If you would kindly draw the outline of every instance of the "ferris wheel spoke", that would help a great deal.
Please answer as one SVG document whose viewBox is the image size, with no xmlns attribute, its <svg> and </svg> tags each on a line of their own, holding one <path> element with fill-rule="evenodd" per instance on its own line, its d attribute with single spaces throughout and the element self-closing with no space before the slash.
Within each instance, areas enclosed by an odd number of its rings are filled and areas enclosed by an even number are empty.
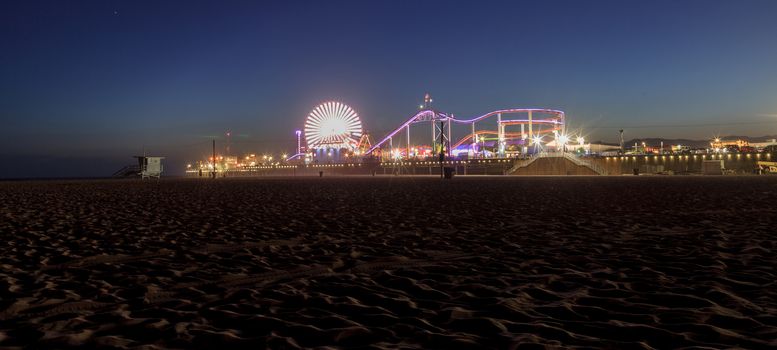
<svg viewBox="0 0 777 350">
<path fill-rule="evenodd" d="M 305 136 L 308 147 L 312 149 L 329 148 L 353 148 L 358 144 L 358 140 L 354 139 L 362 136 L 362 125 L 358 115 L 351 107 L 340 102 L 333 101 L 329 101 L 316 106 L 309 114 L 305 123 Z"/>
</svg>

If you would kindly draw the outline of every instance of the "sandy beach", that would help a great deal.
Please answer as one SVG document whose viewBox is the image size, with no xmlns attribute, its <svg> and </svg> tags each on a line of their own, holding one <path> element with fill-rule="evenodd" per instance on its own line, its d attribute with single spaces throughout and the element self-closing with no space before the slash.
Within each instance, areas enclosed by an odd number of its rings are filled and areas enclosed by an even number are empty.
<svg viewBox="0 0 777 350">
<path fill-rule="evenodd" d="M 248 346 L 279 348 L 333 347 L 412 348 L 518 348 L 540 346 L 571 348 L 777 348 L 777 177 L 655 177 L 458 177 L 450 181 L 420 177 L 367 177 L 130 181 L 120 180 L 0 182 L 0 347 L 227 348 Z"/>
</svg>

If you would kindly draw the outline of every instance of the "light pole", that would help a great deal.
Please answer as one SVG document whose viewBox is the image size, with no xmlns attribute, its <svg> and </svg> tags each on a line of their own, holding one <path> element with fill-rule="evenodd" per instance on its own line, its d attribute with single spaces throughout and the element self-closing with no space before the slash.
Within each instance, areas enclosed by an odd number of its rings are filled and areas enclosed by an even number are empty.
<svg viewBox="0 0 777 350">
<path fill-rule="evenodd" d="M 297 154 L 301 154 L 301 130 L 296 130 L 297 142 Z"/>
</svg>

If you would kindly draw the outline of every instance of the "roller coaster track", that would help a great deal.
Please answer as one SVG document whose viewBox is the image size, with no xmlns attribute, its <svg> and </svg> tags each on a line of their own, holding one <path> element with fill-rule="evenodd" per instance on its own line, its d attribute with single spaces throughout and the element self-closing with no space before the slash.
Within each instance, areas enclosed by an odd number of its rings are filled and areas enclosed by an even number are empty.
<svg viewBox="0 0 777 350">
<path fill-rule="evenodd" d="M 556 116 L 551 118 L 530 120 L 528 119 L 502 120 L 501 123 L 505 125 L 524 124 L 533 124 L 552 125 L 556 127 L 560 127 L 564 125 L 564 121 L 565 115 L 563 111 L 550 109 L 518 108 L 513 109 L 505 109 L 493 111 L 470 119 L 456 119 L 453 115 L 430 109 L 421 110 L 412 116 L 405 122 L 367 150 L 364 154 L 369 154 L 381 147 L 392 138 L 411 125 L 422 122 L 432 122 L 436 121 L 457 123 L 462 124 L 471 124 L 497 115 L 523 113 L 535 113 L 550 114 Z M 456 144 L 459 145 L 474 135 L 471 133 Z"/>
</svg>

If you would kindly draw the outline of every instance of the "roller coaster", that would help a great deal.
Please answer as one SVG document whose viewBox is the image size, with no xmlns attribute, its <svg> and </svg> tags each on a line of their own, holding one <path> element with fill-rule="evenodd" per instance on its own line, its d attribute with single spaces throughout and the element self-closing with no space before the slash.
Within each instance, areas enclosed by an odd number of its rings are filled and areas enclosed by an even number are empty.
<svg viewBox="0 0 777 350">
<path fill-rule="evenodd" d="M 490 149 L 499 156 L 515 152 L 530 152 L 529 146 L 554 145 L 567 142 L 563 140 L 565 132 L 565 115 L 563 111 L 550 109 L 518 108 L 497 110 L 469 119 L 458 119 L 454 115 L 441 112 L 425 106 L 397 128 L 366 150 L 365 155 L 376 155 L 389 149 L 393 158 L 407 158 L 420 156 L 411 142 L 410 131 L 411 126 L 427 124 L 430 129 L 430 137 L 431 149 L 436 153 L 443 149 L 447 156 L 455 156 L 465 153 L 472 155 Z M 469 126 L 469 133 L 454 143 L 451 129 L 454 124 Z M 496 130 L 477 130 L 477 124 L 491 118 L 496 118 Z M 507 131 L 507 127 L 520 126 L 520 130 Z"/>
</svg>

